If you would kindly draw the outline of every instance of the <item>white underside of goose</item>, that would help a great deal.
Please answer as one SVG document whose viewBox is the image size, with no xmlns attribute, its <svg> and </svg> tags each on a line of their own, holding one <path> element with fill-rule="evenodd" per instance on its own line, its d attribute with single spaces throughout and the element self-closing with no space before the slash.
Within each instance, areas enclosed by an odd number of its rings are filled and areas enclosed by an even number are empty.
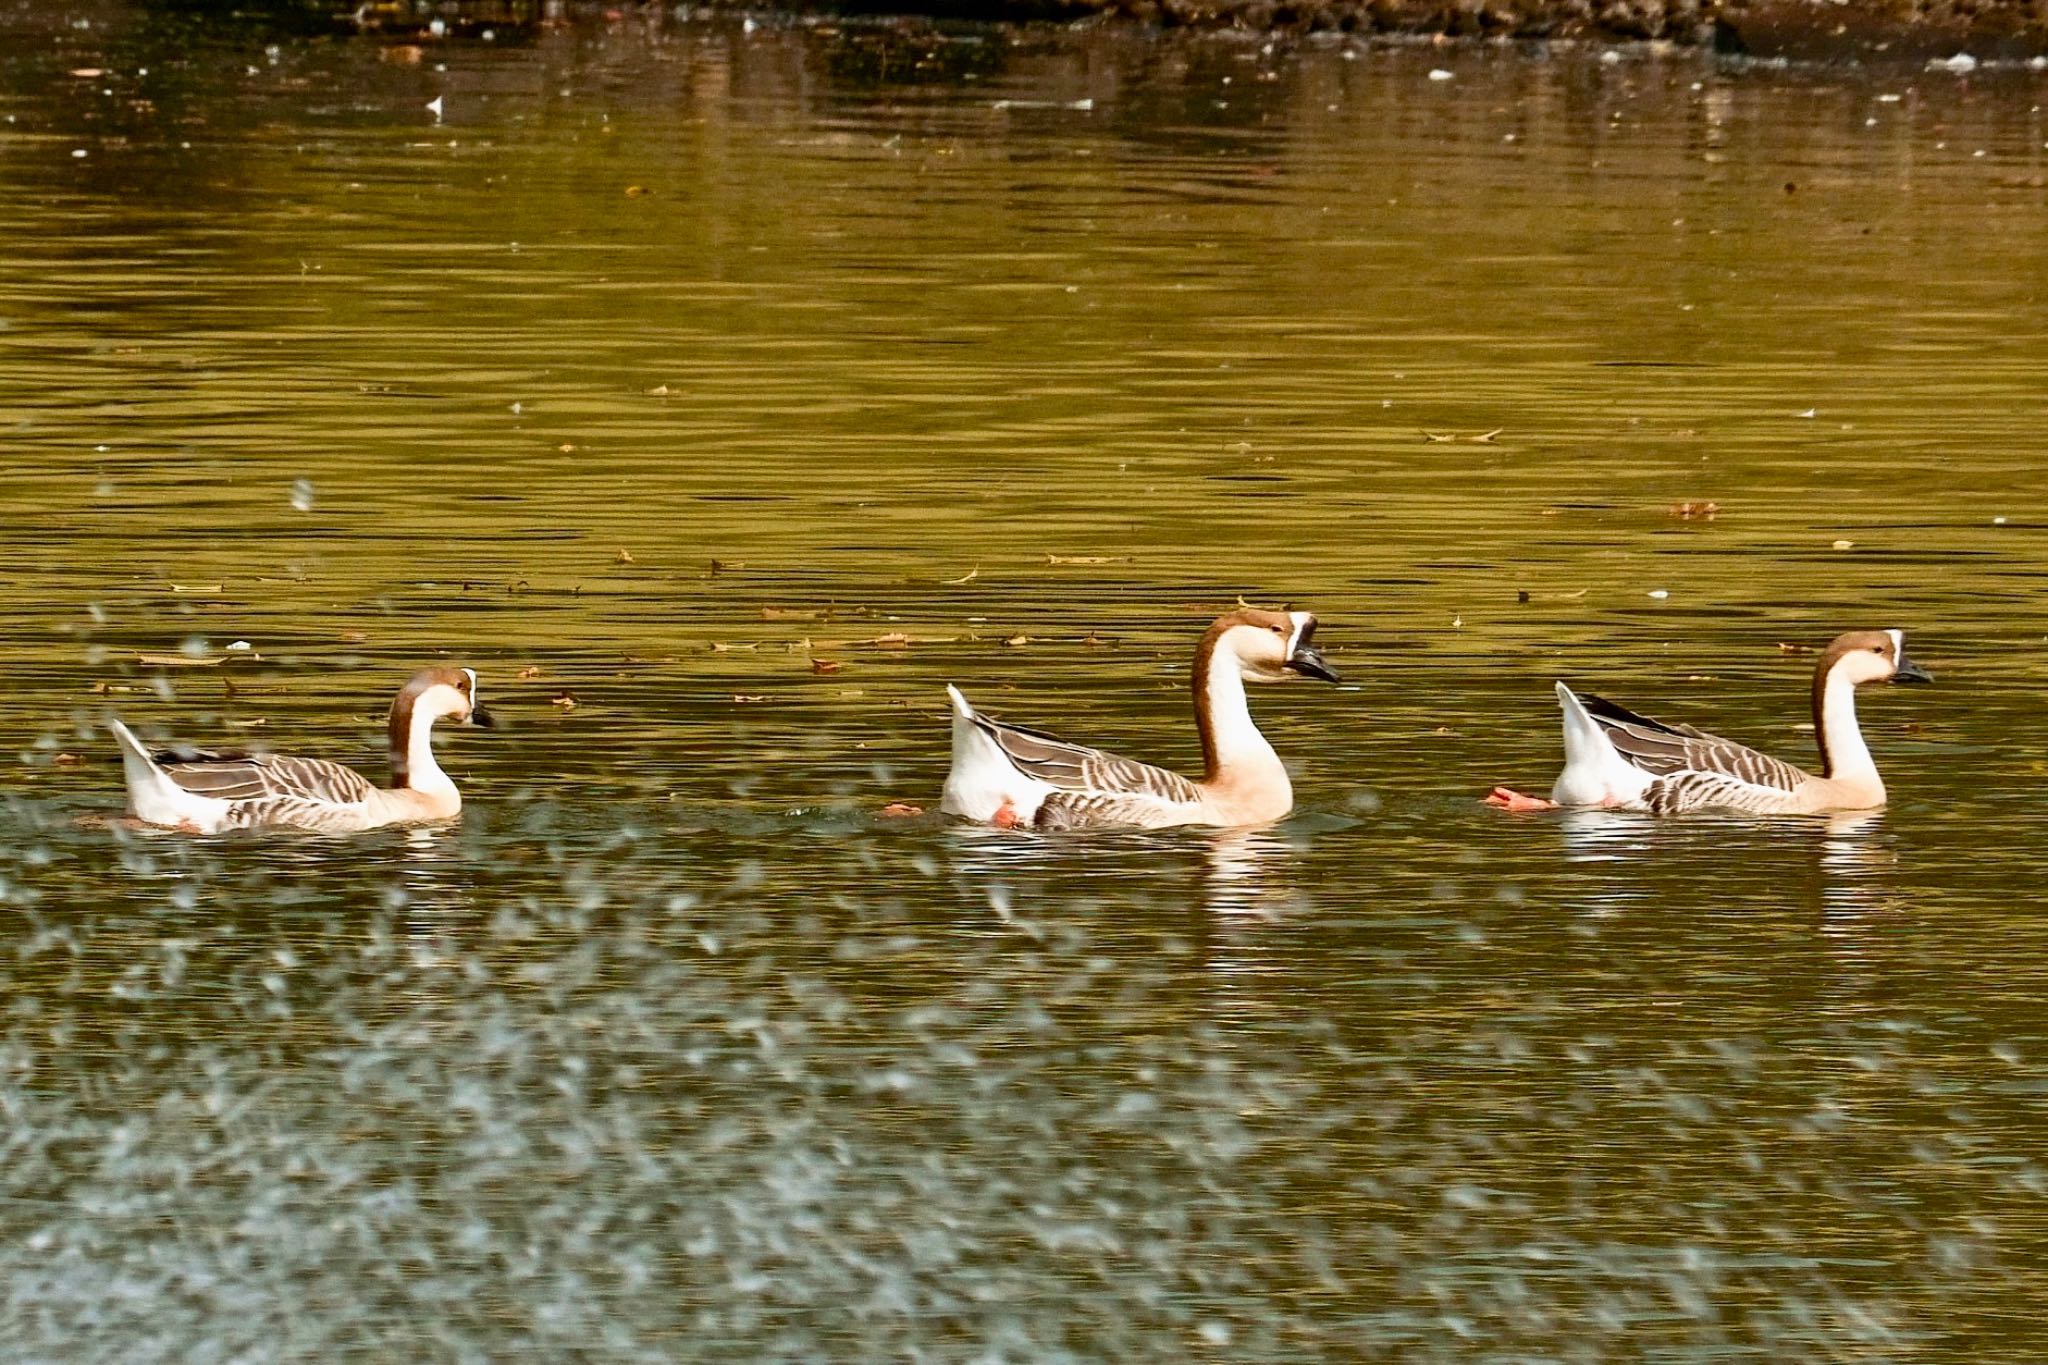
<svg viewBox="0 0 2048 1365">
<path fill-rule="evenodd" d="M 1551 799 L 1561 805 L 1610 806 L 1637 806 L 1656 777 L 1623 758 L 1604 728 L 1593 719 L 1573 691 L 1561 681 L 1555 689 L 1563 711 L 1564 768 L 1553 787 Z"/>
<path fill-rule="evenodd" d="M 953 708 L 952 737 L 952 765 L 943 789 L 941 811 L 983 823 L 995 822 L 1006 808 L 1011 814 L 1013 823 L 1028 825 L 1034 822 L 1045 799 L 1055 790 L 1050 784 L 1030 777 L 1017 768 L 992 734 L 983 727 L 975 710 L 955 685 L 946 685 Z"/>
</svg>

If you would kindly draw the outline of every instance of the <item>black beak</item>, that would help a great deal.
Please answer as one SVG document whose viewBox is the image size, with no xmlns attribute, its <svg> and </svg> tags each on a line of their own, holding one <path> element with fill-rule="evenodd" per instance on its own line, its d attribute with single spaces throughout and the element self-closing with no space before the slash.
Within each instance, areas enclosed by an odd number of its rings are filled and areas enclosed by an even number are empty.
<svg viewBox="0 0 2048 1365">
<path fill-rule="evenodd" d="M 479 728 L 492 729 L 498 728 L 498 723 L 494 715 L 479 705 L 473 705 L 466 723 Z"/>
<path fill-rule="evenodd" d="M 1333 683 L 1341 682 L 1341 677 L 1327 663 L 1321 654 L 1310 642 L 1308 638 L 1313 626 L 1303 631 L 1302 636 L 1284 667 L 1303 675 Z"/>
<path fill-rule="evenodd" d="M 1931 674 L 1901 654 L 1895 661 L 1895 671 L 1889 681 L 1893 683 L 1922 684 L 1932 684 L 1935 680 Z"/>
</svg>

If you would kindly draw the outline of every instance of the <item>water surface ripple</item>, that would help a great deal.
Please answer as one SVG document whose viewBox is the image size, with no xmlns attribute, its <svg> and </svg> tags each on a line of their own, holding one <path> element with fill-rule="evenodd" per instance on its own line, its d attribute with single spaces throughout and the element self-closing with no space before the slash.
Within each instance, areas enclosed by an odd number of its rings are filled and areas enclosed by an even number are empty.
<svg viewBox="0 0 2048 1365">
<path fill-rule="evenodd" d="M 2048 1261 L 2048 969 L 2038 894 L 2048 333 L 2048 79 L 2032 72 L 1768 69 L 1623 53 L 972 32 L 895 45 L 858 27 L 681 23 L 653 11 L 423 50 L 155 16 L 112 2 L 0 16 L 0 499 L 0 721 L 16 753 L 0 809 L 0 1332 L 19 1355 L 121 1358 L 1978 1360 L 2048 1356 L 2033 1298 Z M 1185 671 L 1200 626 L 1238 599 L 1314 608 L 1347 687 L 1260 690 L 1258 717 L 1295 770 L 1300 810 L 1275 830 L 1036 838 L 877 818 L 887 801 L 934 804 L 945 766 L 945 681 L 1001 713 L 1182 767 L 1195 762 Z M 1499 780 L 1541 789 L 1557 763 L 1555 677 L 1806 760 L 1805 648 L 1851 626 L 1902 626 L 1941 685 L 1863 699 L 1893 808 L 1837 822 L 1501 817 L 1473 800 Z M 473 665 L 510 729 L 442 743 L 472 802 L 459 827 L 353 838 L 183 838 L 123 830 L 106 714 L 184 741 L 275 745 L 378 767 L 382 707 L 410 668 L 443 656 Z"/>
</svg>

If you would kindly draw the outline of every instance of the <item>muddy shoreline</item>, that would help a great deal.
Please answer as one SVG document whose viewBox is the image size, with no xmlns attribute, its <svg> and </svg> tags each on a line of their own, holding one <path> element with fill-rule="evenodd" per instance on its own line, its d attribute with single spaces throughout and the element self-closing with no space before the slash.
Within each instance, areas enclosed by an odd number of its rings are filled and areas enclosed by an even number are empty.
<svg viewBox="0 0 2048 1365">
<path fill-rule="evenodd" d="M 2048 0 L 1628 0 L 774 0 L 698 0 L 673 12 L 715 12 L 986 23 L 1123 22 L 1158 28 L 1542 41 L 1647 42 L 1768 59 L 1925 62 L 1966 56 L 1982 63 L 2048 58 Z M 449 37 L 476 26 L 572 23 L 672 8 L 661 4 L 595 0 L 383 0 L 341 15 L 320 0 L 284 0 L 271 10 L 319 8 L 341 25 L 400 32 L 436 21 Z M 207 0 L 186 0 L 203 9 Z"/>
</svg>

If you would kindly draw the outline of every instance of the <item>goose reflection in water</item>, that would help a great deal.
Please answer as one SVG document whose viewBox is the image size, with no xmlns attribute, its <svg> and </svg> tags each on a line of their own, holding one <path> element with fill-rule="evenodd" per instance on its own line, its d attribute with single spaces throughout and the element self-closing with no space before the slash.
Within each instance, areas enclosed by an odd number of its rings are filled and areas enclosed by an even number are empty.
<svg viewBox="0 0 2048 1365">
<path fill-rule="evenodd" d="M 1206 839 L 1207 874 L 1204 890 L 1204 905 L 1210 915 L 1275 919 L 1306 904 L 1298 873 L 1299 851 L 1294 843 L 1269 826 L 1219 830 Z"/>
<path fill-rule="evenodd" d="M 1797 848 L 1807 853 L 1810 876 L 1774 871 L 1772 881 L 1786 891 L 1810 890 L 1820 910 L 1830 914 L 1866 914 L 1886 910 L 1897 902 L 1891 876 L 1898 859 L 1887 838 L 1883 810 L 1844 812 L 1825 817 L 1793 817 L 1761 821 L 1708 817 L 1674 820 L 1621 811 L 1585 809 L 1562 813 L 1557 819 L 1565 860 L 1593 872 L 1593 865 L 1649 867 L 1710 863 L 1724 868 L 1741 857 L 1740 849 L 1731 852 L 1731 840 L 1751 845 L 1758 856 Z M 1657 902 L 1668 888 L 1634 876 L 1576 878 L 1574 888 L 1586 913 L 1611 914 Z"/>
</svg>

